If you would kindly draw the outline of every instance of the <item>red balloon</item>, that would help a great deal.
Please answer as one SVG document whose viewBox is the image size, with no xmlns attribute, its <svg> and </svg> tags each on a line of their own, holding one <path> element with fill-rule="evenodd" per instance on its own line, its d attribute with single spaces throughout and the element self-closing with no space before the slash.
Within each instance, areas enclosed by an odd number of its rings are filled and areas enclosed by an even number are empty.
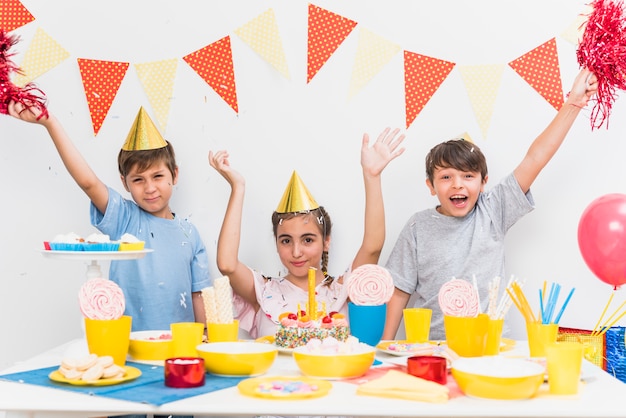
<svg viewBox="0 0 626 418">
<path fill-rule="evenodd" d="M 578 244 L 584 260 L 593 273 L 602 281 L 612 285 L 616 288 L 626 283 L 626 194 L 608 194 L 595 199 L 584 211 L 579 222 L 578 231 Z"/>
</svg>

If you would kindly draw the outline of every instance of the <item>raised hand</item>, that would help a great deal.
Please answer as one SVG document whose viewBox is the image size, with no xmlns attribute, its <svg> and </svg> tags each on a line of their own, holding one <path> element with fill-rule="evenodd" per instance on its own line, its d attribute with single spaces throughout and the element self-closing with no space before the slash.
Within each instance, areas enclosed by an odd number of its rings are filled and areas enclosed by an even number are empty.
<svg viewBox="0 0 626 418">
<path fill-rule="evenodd" d="M 363 137 L 361 152 L 361 164 L 365 173 L 371 176 L 379 176 L 389 162 L 399 156 L 404 152 L 405 148 L 399 146 L 405 138 L 404 134 L 397 136 L 399 132 L 399 128 L 392 130 L 388 127 L 379 135 L 377 139 L 371 147 L 369 145 L 369 136 L 366 132 Z"/>
</svg>

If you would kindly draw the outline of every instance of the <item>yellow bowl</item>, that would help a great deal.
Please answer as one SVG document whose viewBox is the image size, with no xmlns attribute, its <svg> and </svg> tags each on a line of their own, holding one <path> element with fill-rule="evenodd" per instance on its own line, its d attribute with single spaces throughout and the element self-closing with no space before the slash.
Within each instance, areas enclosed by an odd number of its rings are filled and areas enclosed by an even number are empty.
<svg viewBox="0 0 626 418">
<path fill-rule="evenodd" d="M 525 399 L 535 396 L 540 386 L 544 381 L 545 367 L 532 361 L 519 358 L 509 358 L 498 356 L 487 356 L 485 357 L 461 358 L 452 362 L 451 373 L 463 393 L 469 396 L 480 398 L 508 400 Z"/>
<path fill-rule="evenodd" d="M 169 357 L 169 354 L 171 342 L 171 330 L 152 330 L 150 331 L 140 331 L 132 332 L 130 336 L 129 351 L 129 355 L 136 360 L 164 360 Z"/>
<path fill-rule="evenodd" d="M 205 360 L 205 369 L 210 373 L 215 375 L 232 377 L 235 376 L 257 376 L 263 374 L 272 366 L 277 356 L 278 350 L 274 345 L 250 341 L 240 341 L 236 342 L 215 342 L 204 343 L 197 346 L 198 355 Z"/>
<path fill-rule="evenodd" d="M 359 352 L 347 353 L 314 353 L 308 352 L 308 347 L 304 346 L 298 347 L 293 350 L 293 357 L 299 369 L 304 375 L 315 378 L 328 379 L 332 380 L 337 379 L 354 378 L 362 376 L 370 369 L 375 359 L 376 348 L 361 343 Z"/>
</svg>

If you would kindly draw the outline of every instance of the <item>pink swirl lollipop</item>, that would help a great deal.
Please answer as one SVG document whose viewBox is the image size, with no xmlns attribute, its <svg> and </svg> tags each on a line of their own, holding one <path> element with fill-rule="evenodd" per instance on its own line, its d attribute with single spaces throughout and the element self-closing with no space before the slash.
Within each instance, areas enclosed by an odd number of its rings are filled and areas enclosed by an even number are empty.
<svg viewBox="0 0 626 418">
<path fill-rule="evenodd" d="M 439 304 L 442 311 L 445 315 L 460 317 L 474 317 L 478 315 L 479 311 L 479 298 L 476 290 L 472 284 L 467 281 L 453 278 L 453 279 L 441 286 L 438 297 Z"/>
<path fill-rule="evenodd" d="M 110 280 L 101 278 L 92 278 L 83 284 L 79 292 L 79 303 L 81 312 L 85 318 L 103 320 L 118 319 L 123 315 L 125 308 L 125 297 L 120 287 L 114 282 Z"/>
<path fill-rule="evenodd" d="M 365 264 L 352 271 L 347 278 L 346 286 L 349 300 L 356 305 L 381 305 L 387 303 L 390 299 L 393 293 L 394 289 L 393 279 L 389 271 L 379 265 L 371 264 Z"/>
</svg>

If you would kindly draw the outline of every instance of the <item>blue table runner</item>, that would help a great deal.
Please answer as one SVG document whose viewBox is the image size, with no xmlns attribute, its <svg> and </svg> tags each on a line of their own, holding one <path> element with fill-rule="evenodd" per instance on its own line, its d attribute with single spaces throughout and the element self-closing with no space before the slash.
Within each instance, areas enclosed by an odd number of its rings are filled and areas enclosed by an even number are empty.
<svg viewBox="0 0 626 418">
<path fill-rule="evenodd" d="M 231 387 L 236 385 L 245 378 L 215 376 L 207 373 L 205 385 L 197 388 L 171 388 L 164 385 L 164 371 L 162 366 L 150 365 L 139 363 L 127 362 L 127 365 L 139 369 L 142 374 L 136 379 L 118 384 L 106 386 L 79 386 L 52 381 L 48 376 L 52 372 L 58 369 L 58 366 L 44 368 L 22 372 L 0 375 L 0 380 L 43 386 L 95 396 L 100 396 L 155 405 L 159 406 L 163 404 Z"/>
</svg>

